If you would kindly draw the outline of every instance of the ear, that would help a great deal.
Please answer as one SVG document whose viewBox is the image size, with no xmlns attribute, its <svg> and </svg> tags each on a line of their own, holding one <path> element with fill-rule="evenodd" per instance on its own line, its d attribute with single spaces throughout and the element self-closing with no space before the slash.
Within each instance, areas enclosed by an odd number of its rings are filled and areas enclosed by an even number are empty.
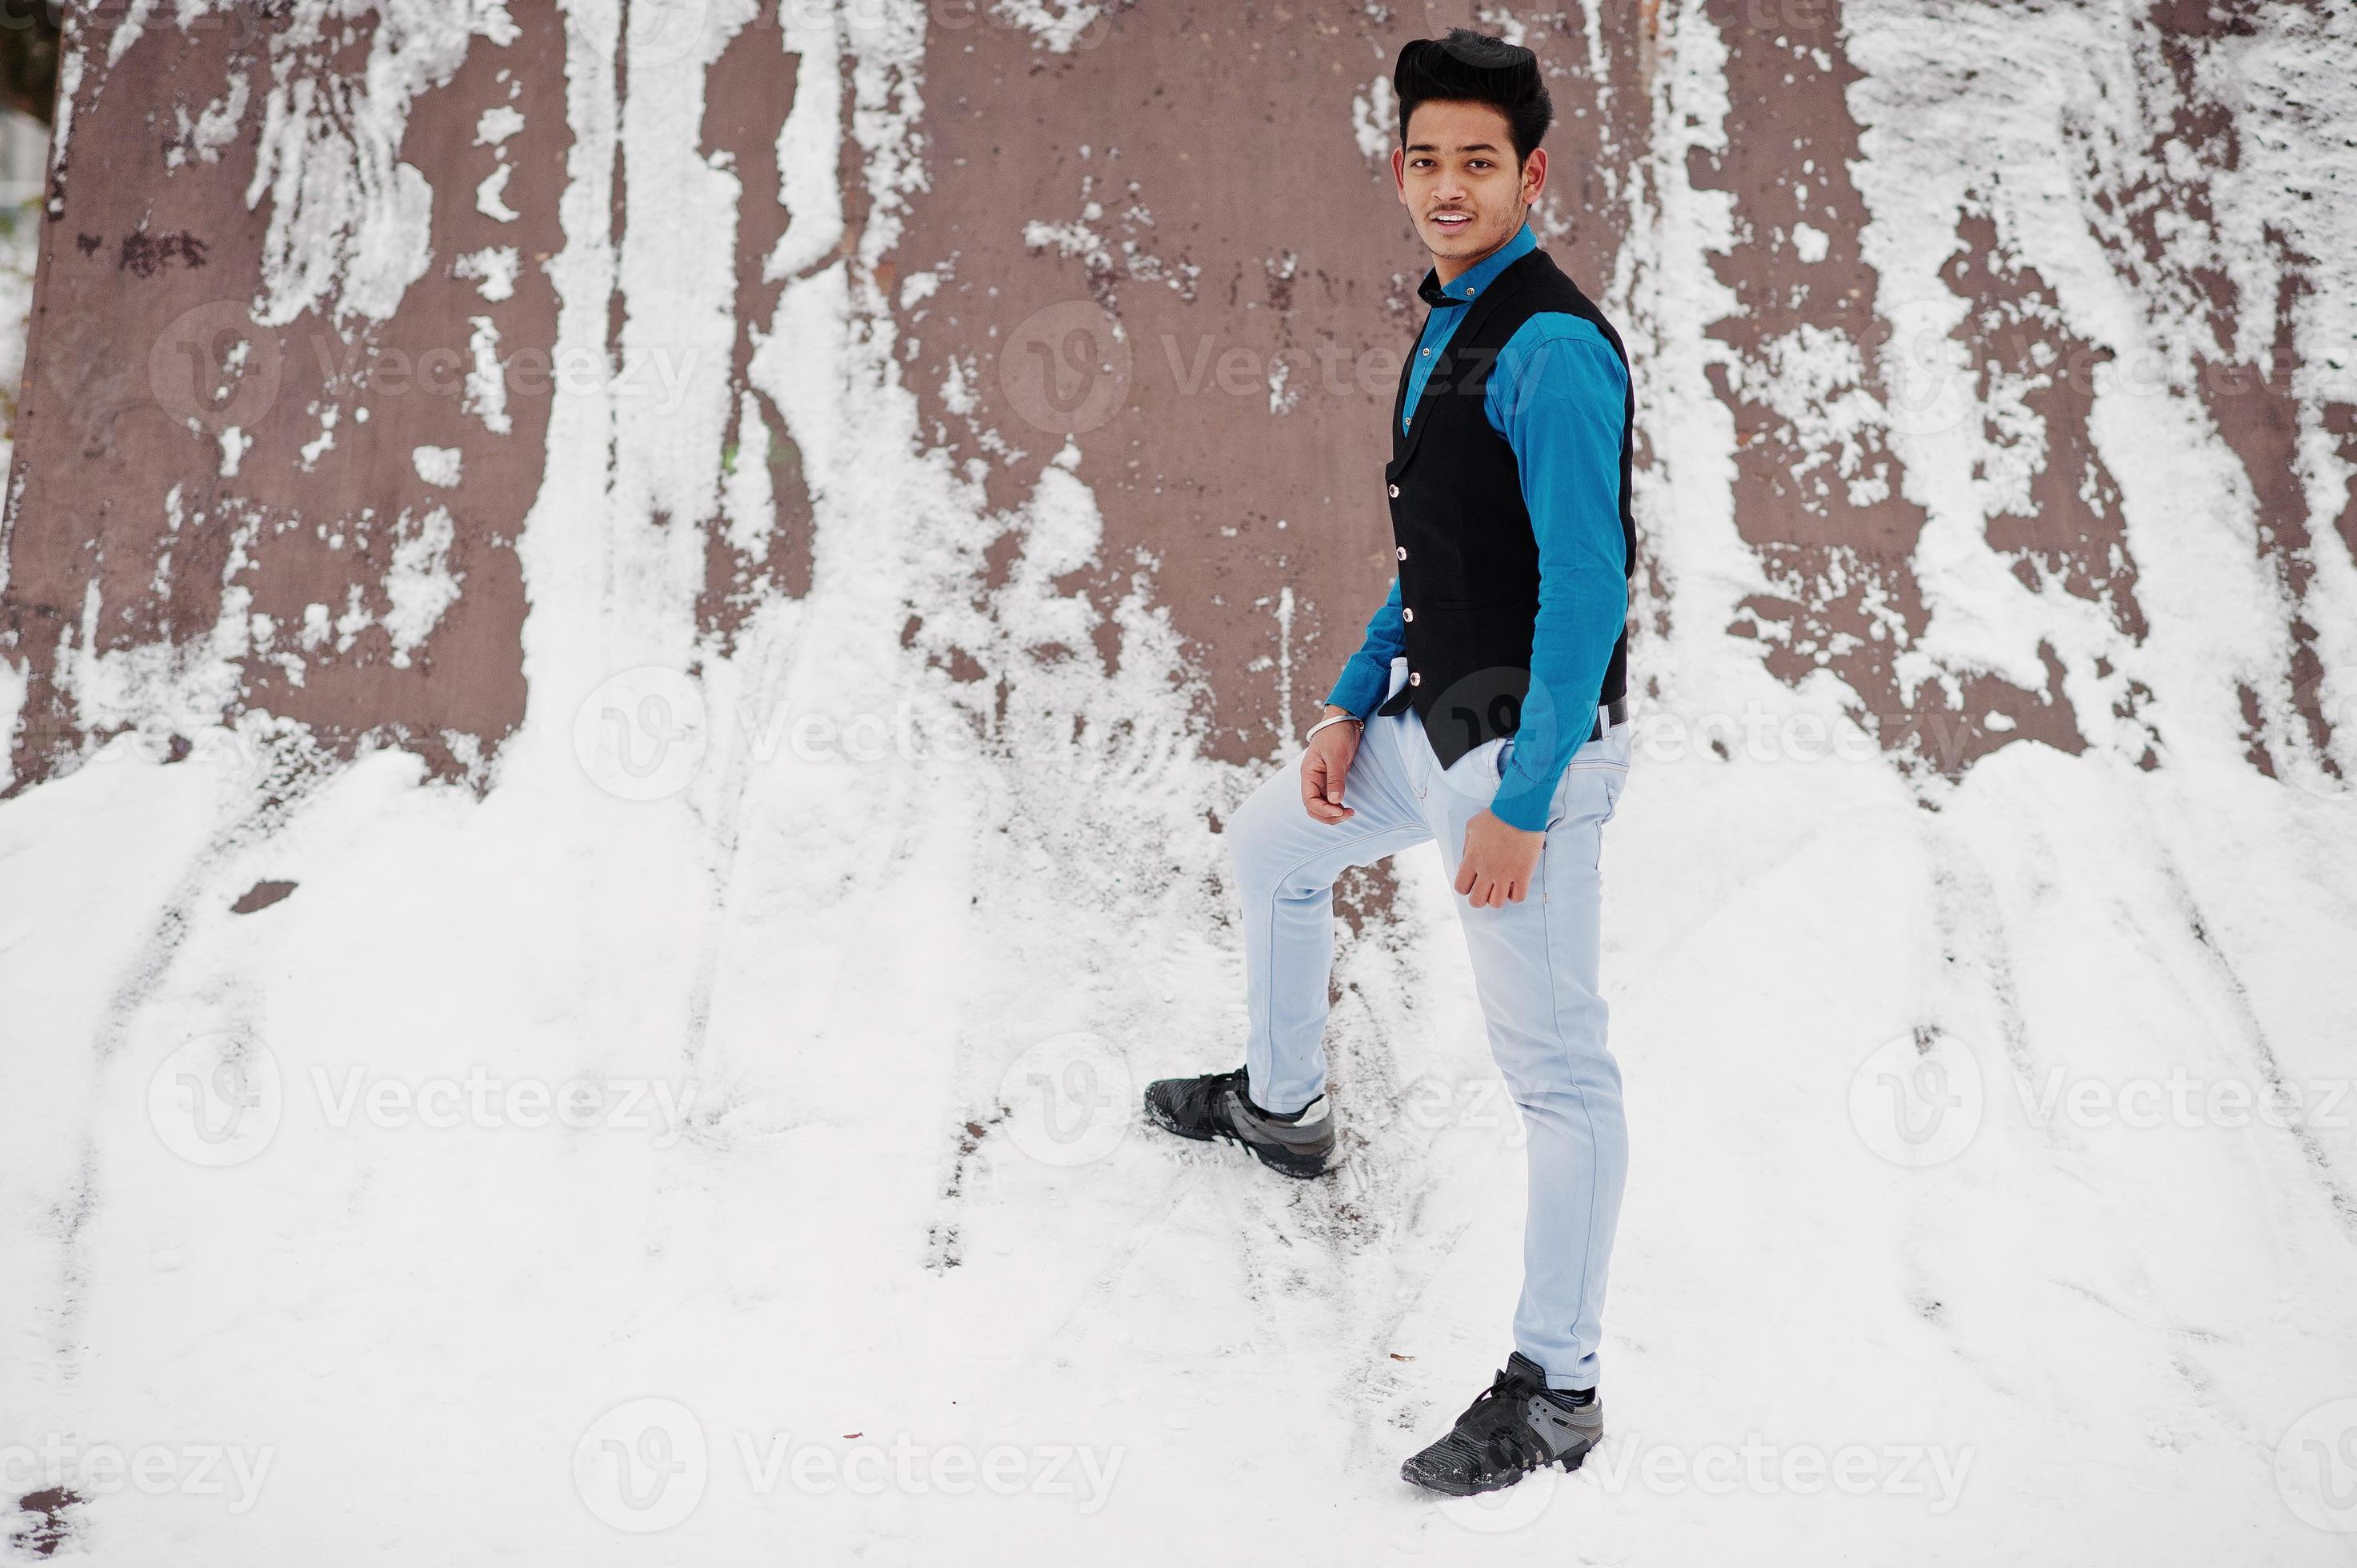
<svg viewBox="0 0 2357 1568">
<path fill-rule="evenodd" d="M 1404 176 L 1405 156 L 1404 145 L 1391 149 L 1391 164 L 1398 199 L 1404 206 L 1409 201 L 1405 192 Z"/>
<path fill-rule="evenodd" d="M 1524 206 L 1534 205 L 1544 188 L 1547 175 L 1547 154 L 1543 147 L 1534 149 L 1523 166 L 1521 197 Z"/>
</svg>

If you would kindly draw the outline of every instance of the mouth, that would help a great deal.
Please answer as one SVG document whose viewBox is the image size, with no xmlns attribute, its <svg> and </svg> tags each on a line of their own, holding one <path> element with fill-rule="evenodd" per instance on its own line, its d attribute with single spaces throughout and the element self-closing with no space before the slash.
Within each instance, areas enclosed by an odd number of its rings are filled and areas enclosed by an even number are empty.
<svg viewBox="0 0 2357 1568">
<path fill-rule="evenodd" d="M 1469 227 L 1472 220 L 1472 214 L 1458 211 L 1447 211 L 1433 214 L 1428 220 L 1443 233 L 1457 233 Z"/>
</svg>

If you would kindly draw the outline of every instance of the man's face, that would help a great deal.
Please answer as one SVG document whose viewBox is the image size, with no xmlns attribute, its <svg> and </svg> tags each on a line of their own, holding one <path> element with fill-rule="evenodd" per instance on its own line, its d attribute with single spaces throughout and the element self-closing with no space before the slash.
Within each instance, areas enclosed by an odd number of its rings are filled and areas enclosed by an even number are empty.
<svg viewBox="0 0 2357 1568">
<path fill-rule="evenodd" d="M 1431 101 L 1417 104 L 1405 128 L 1405 145 L 1393 153 L 1394 171 L 1402 202 L 1436 263 L 1455 263 L 1459 270 L 1495 251 L 1514 236 L 1545 182 L 1545 150 L 1536 148 L 1518 170 L 1505 113 L 1491 105 L 1473 102 Z"/>
</svg>

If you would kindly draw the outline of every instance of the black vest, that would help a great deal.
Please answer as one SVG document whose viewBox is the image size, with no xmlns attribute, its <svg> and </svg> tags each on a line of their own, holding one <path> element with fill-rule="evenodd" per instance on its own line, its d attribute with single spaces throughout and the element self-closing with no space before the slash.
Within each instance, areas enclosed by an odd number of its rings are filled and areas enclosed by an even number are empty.
<svg viewBox="0 0 2357 1568">
<path fill-rule="evenodd" d="M 1433 364 L 1407 432 L 1400 426 L 1415 345 L 1403 371 L 1392 413 L 1394 453 L 1386 471 L 1411 682 L 1377 711 L 1394 714 L 1412 703 L 1444 768 L 1491 738 L 1516 734 L 1522 725 L 1540 585 L 1537 547 L 1512 449 L 1484 414 L 1487 380 L 1498 356 L 1528 317 L 1550 311 L 1574 315 L 1593 323 L 1627 368 L 1627 355 L 1617 331 L 1543 250 L 1533 250 L 1501 270 L 1476 299 Z M 1635 537 L 1631 505 L 1634 384 L 1624 403 L 1620 480 L 1620 510 L 1626 561 L 1633 576 Z M 1596 700 L 1600 706 L 1621 698 L 1627 686 L 1627 631 L 1623 627 Z M 1586 708 L 1558 716 L 1586 737 L 1596 715 Z M 1429 274 L 1424 297 L 1440 297 Z"/>
</svg>

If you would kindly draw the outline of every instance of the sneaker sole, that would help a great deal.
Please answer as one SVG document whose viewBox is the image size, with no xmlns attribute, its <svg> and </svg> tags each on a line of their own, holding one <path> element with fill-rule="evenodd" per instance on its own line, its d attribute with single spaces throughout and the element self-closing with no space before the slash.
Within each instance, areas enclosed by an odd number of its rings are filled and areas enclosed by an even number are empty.
<svg viewBox="0 0 2357 1568">
<path fill-rule="evenodd" d="M 1146 1109 L 1149 1120 L 1161 1130 L 1191 1141 L 1231 1144 L 1247 1149 L 1265 1166 L 1296 1180 L 1311 1180 L 1325 1174 L 1332 1163 L 1330 1155 L 1312 1160 L 1295 1155 L 1278 1146 L 1260 1144 L 1228 1133 L 1206 1133 L 1192 1132 L 1174 1124 L 1149 1102 Z"/>
<path fill-rule="evenodd" d="M 1313 1158 L 1296 1155 L 1275 1145 L 1265 1145 L 1240 1139 L 1225 1139 L 1249 1149 L 1266 1167 L 1300 1181 L 1313 1179 L 1324 1175 L 1331 1164 L 1330 1155 Z"/>
<path fill-rule="evenodd" d="M 1462 1487 L 1434 1484 L 1418 1478 L 1403 1466 L 1401 1478 L 1421 1489 L 1443 1496 L 1460 1498 L 1477 1496 L 1505 1489 L 1540 1470 L 1552 1466 L 1559 1466 L 1567 1473 L 1577 1470 L 1596 1444 L 1592 1441 L 1530 1471 L 1523 1472 L 1487 1487 L 1479 1486 Z"/>
</svg>

